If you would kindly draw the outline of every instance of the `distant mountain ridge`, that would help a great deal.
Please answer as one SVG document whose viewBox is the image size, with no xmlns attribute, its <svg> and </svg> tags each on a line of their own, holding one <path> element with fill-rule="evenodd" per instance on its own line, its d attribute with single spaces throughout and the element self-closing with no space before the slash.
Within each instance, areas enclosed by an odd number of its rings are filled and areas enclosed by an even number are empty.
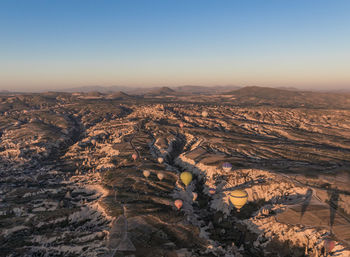
<svg viewBox="0 0 350 257">
<path fill-rule="evenodd" d="M 261 87 L 253 86 L 251 87 L 245 87 L 237 90 L 231 91 L 226 93 L 226 95 L 232 95 L 233 97 L 232 103 L 237 103 L 240 105 L 261 106 L 265 105 L 270 106 L 291 107 L 289 108 L 300 107 L 310 107 L 319 108 L 327 106 L 329 108 L 339 108 L 339 106 L 348 106 L 350 101 L 350 93 L 319 92 L 309 91 L 296 91 L 277 88 Z"/>
<path fill-rule="evenodd" d="M 117 91 L 119 92 L 116 92 L 106 96 L 107 99 L 122 100 L 135 98 L 135 97 L 125 93 L 121 91 Z"/>
<path fill-rule="evenodd" d="M 238 86 L 209 86 L 187 85 L 182 86 L 165 87 L 138 87 L 116 86 L 110 86 L 106 87 L 102 86 L 87 86 L 71 88 L 59 90 L 56 91 L 63 92 L 68 92 L 72 93 L 74 92 L 85 93 L 93 91 L 103 93 L 110 93 L 122 91 L 128 94 L 138 94 L 136 95 L 145 94 L 173 94 L 177 93 L 192 94 L 207 94 L 220 93 L 241 88 Z"/>
</svg>

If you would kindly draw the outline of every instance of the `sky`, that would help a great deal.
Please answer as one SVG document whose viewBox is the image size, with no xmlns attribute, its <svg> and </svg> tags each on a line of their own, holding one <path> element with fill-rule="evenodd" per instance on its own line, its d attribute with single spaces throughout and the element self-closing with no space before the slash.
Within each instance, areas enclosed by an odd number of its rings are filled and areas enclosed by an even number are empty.
<svg viewBox="0 0 350 257">
<path fill-rule="evenodd" d="M 144 87 L 151 86 L 207 85 L 220 85 L 290 87 L 313 89 L 345 89 L 350 87 L 350 1 L 344 0 L 130 0 L 0 0 L 0 90 L 50 90 L 93 85 L 109 86 L 116 85 Z"/>
</svg>

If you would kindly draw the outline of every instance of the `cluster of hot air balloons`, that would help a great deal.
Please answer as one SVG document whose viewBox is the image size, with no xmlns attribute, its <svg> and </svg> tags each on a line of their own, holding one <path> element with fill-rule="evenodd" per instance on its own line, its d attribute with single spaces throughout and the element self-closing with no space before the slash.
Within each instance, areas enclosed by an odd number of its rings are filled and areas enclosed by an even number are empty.
<svg viewBox="0 0 350 257">
<path fill-rule="evenodd" d="M 230 201 L 237 210 L 239 212 L 241 208 L 245 205 L 248 199 L 248 193 L 243 189 L 239 189 L 241 190 L 233 190 L 233 191 L 229 193 L 229 199 Z M 223 171 L 228 172 L 230 172 L 232 169 L 232 164 L 228 162 L 226 162 L 222 164 L 222 167 Z"/>
<path fill-rule="evenodd" d="M 229 193 L 229 200 L 232 204 L 237 210 L 239 212 L 242 207 L 247 203 L 248 197 L 248 193 L 243 189 L 236 189 L 238 190 L 234 190 Z M 180 174 L 180 178 L 183 183 L 186 187 L 191 183 L 193 177 L 191 173 L 186 171 Z M 231 164 L 226 162 L 222 166 L 223 170 L 227 172 L 232 170 L 232 166 Z M 180 209 L 182 206 L 182 200 L 178 199 L 174 202 L 174 203 L 177 209 Z M 216 189 L 212 187 L 208 189 L 208 191 L 210 195 L 214 195 L 216 193 Z M 193 196 L 193 201 L 195 201 L 198 196 L 198 194 L 194 192 L 192 192 Z"/>
<path fill-rule="evenodd" d="M 165 175 L 163 172 L 159 172 L 157 173 L 157 177 L 161 182 L 164 179 Z M 149 177 L 151 172 L 148 170 L 143 170 L 143 175 L 146 179 L 147 178 Z M 163 163 L 164 160 L 163 157 L 159 157 L 158 160 L 159 163 Z M 137 156 L 138 155 L 134 154 L 132 156 L 135 161 L 137 157 Z"/>
<path fill-rule="evenodd" d="M 191 183 L 193 177 L 191 173 L 186 171 L 180 174 L 180 178 L 183 183 L 186 187 Z M 174 204 L 177 209 L 180 210 L 183 204 L 183 201 L 180 199 L 178 199 L 174 201 Z M 198 195 L 196 192 L 192 192 L 192 198 L 194 202 L 197 199 Z"/>
<path fill-rule="evenodd" d="M 248 193 L 243 189 L 236 189 L 238 190 L 234 190 L 229 193 L 229 200 L 232 204 L 237 210 L 239 213 L 241 208 L 245 205 L 248 199 Z M 187 187 L 191 182 L 193 178 L 193 176 L 190 172 L 186 171 L 185 171 L 180 174 L 180 178 L 183 184 Z M 228 172 L 232 170 L 232 166 L 230 163 L 226 162 L 224 163 L 223 163 L 222 167 L 224 171 Z M 181 209 L 183 205 L 183 201 L 180 199 L 176 199 L 174 202 L 175 207 L 179 210 Z M 157 178 L 161 181 L 164 179 L 165 175 L 162 171 L 157 173 Z M 143 176 L 147 179 L 150 175 L 150 171 L 148 170 L 143 170 Z M 216 189 L 211 187 L 208 191 L 210 195 L 214 195 L 216 193 Z M 196 192 L 192 192 L 192 198 L 194 202 L 197 199 L 198 195 Z M 161 157 L 159 157 L 158 160 L 159 163 L 163 163 L 164 159 Z M 137 158 L 137 154 L 133 154 L 133 159 Z"/>
<path fill-rule="evenodd" d="M 157 174 L 157 178 L 161 181 L 164 179 L 165 175 L 163 172 L 158 172 Z M 143 175 L 146 179 L 147 178 L 150 176 L 151 172 L 148 170 L 143 170 Z"/>
</svg>

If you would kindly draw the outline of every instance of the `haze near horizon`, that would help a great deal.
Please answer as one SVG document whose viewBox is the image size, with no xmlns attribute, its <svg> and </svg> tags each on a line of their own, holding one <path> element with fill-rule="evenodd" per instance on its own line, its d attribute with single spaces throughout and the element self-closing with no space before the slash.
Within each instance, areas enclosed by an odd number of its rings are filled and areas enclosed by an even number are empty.
<svg viewBox="0 0 350 257">
<path fill-rule="evenodd" d="M 133 86 L 228 85 L 246 86 L 291 87 L 307 89 L 335 89 L 350 88 L 350 19 L 348 15 L 350 8 L 350 2 L 346 1 L 206 1 L 171 1 L 167 0 L 147 1 L 26 1 L 22 0 L 14 1 L 5 0 L 0 2 L 0 90 L 53 90 L 90 85 L 110 86 L 114 85 Z"/>
</svg>

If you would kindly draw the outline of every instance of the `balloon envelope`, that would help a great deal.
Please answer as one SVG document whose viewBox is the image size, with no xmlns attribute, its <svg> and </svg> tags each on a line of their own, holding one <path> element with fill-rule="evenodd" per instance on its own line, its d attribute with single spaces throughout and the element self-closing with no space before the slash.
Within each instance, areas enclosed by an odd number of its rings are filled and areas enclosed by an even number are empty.
<svg viewBox="0 0 350 257">
<path fill-rule="evenodd" d="M 162 180 L 164 177 L 164 173 L 160 172 L 156 174 L 158 175 L 157 176 L 159 180 Z"/>
<path fill-rule="evenodd" d="M 212 195 L 216 193 L 216 190 L 214 188 L 210 188 L 209 191 L 210 194 Z"/>
<path fill-rule="evenodd" d="M 183 201 L 179 199 L 175 200 L 174 204 L 178 210 L 182 207 L 183 203 Z"/>
<path fill-rule="evenodd" d="M 146 170 L 145 171 L 144 169 L 143 174 L 147 179 L 149 177 L 150 173 L 150 171 Z"/>
<path fill-rule="evenodd" d="M 133 154 L 132 155 L 132 159 L 135 160 L 137 159 L 137 154 L 135 153 Z"/>
<path fill-rule="evenodd" d="M 164 159 L 162 157 L 158 157 L 158 161 L 159 163 L 163 163 Z"/>
<path fill-rule="evenodd" d="M 185 125 L 181 122 L 179 126 L 181 127 L 179 128 L 183 128 L 184 126 Z"/>
<path fill-rule="evenodd" d="M 195 201 L 197 199 L 198 195 L 196 192 L 192 192 L 193 197 L 193 201 Z"/>
<path fill-rule="evenodd" d="M 208 116 L 208 112 L 207 111 L 203 111 L 202 114 L 203 117 L 207 117 Z"/>
<path fill-rule="evenodd" d="M 189 172 L 182 172 L 180 175 L 180 177 L 183 183 L 187 186 L 189 185 L 192 180 L 192 174 Z"/>
<path fill-rule="evenodd" d="M 324 246 L 327 253 L 331 252 L 334 248 L 335 246 L 335 241 L 334 241 L 330 239 L 326 239 L 324 242 Z"/>
<path fill-rule="evenodd" d="M 230 171 L 231 171 L 232 167 L 232 165 L 230 163 L 226 162 L 224 164 L 223 162 L 222 168 L 223 166 L 223 170 L 227 172 Z"/>
<path fill-rule="evenodd" d="M 238 211 L 246 204 L 248 197 L 248 193 L 244 190 L 235 190 L 230 193 L 229 198 L 231 202 L 235 207 Z"/>
</svg>

